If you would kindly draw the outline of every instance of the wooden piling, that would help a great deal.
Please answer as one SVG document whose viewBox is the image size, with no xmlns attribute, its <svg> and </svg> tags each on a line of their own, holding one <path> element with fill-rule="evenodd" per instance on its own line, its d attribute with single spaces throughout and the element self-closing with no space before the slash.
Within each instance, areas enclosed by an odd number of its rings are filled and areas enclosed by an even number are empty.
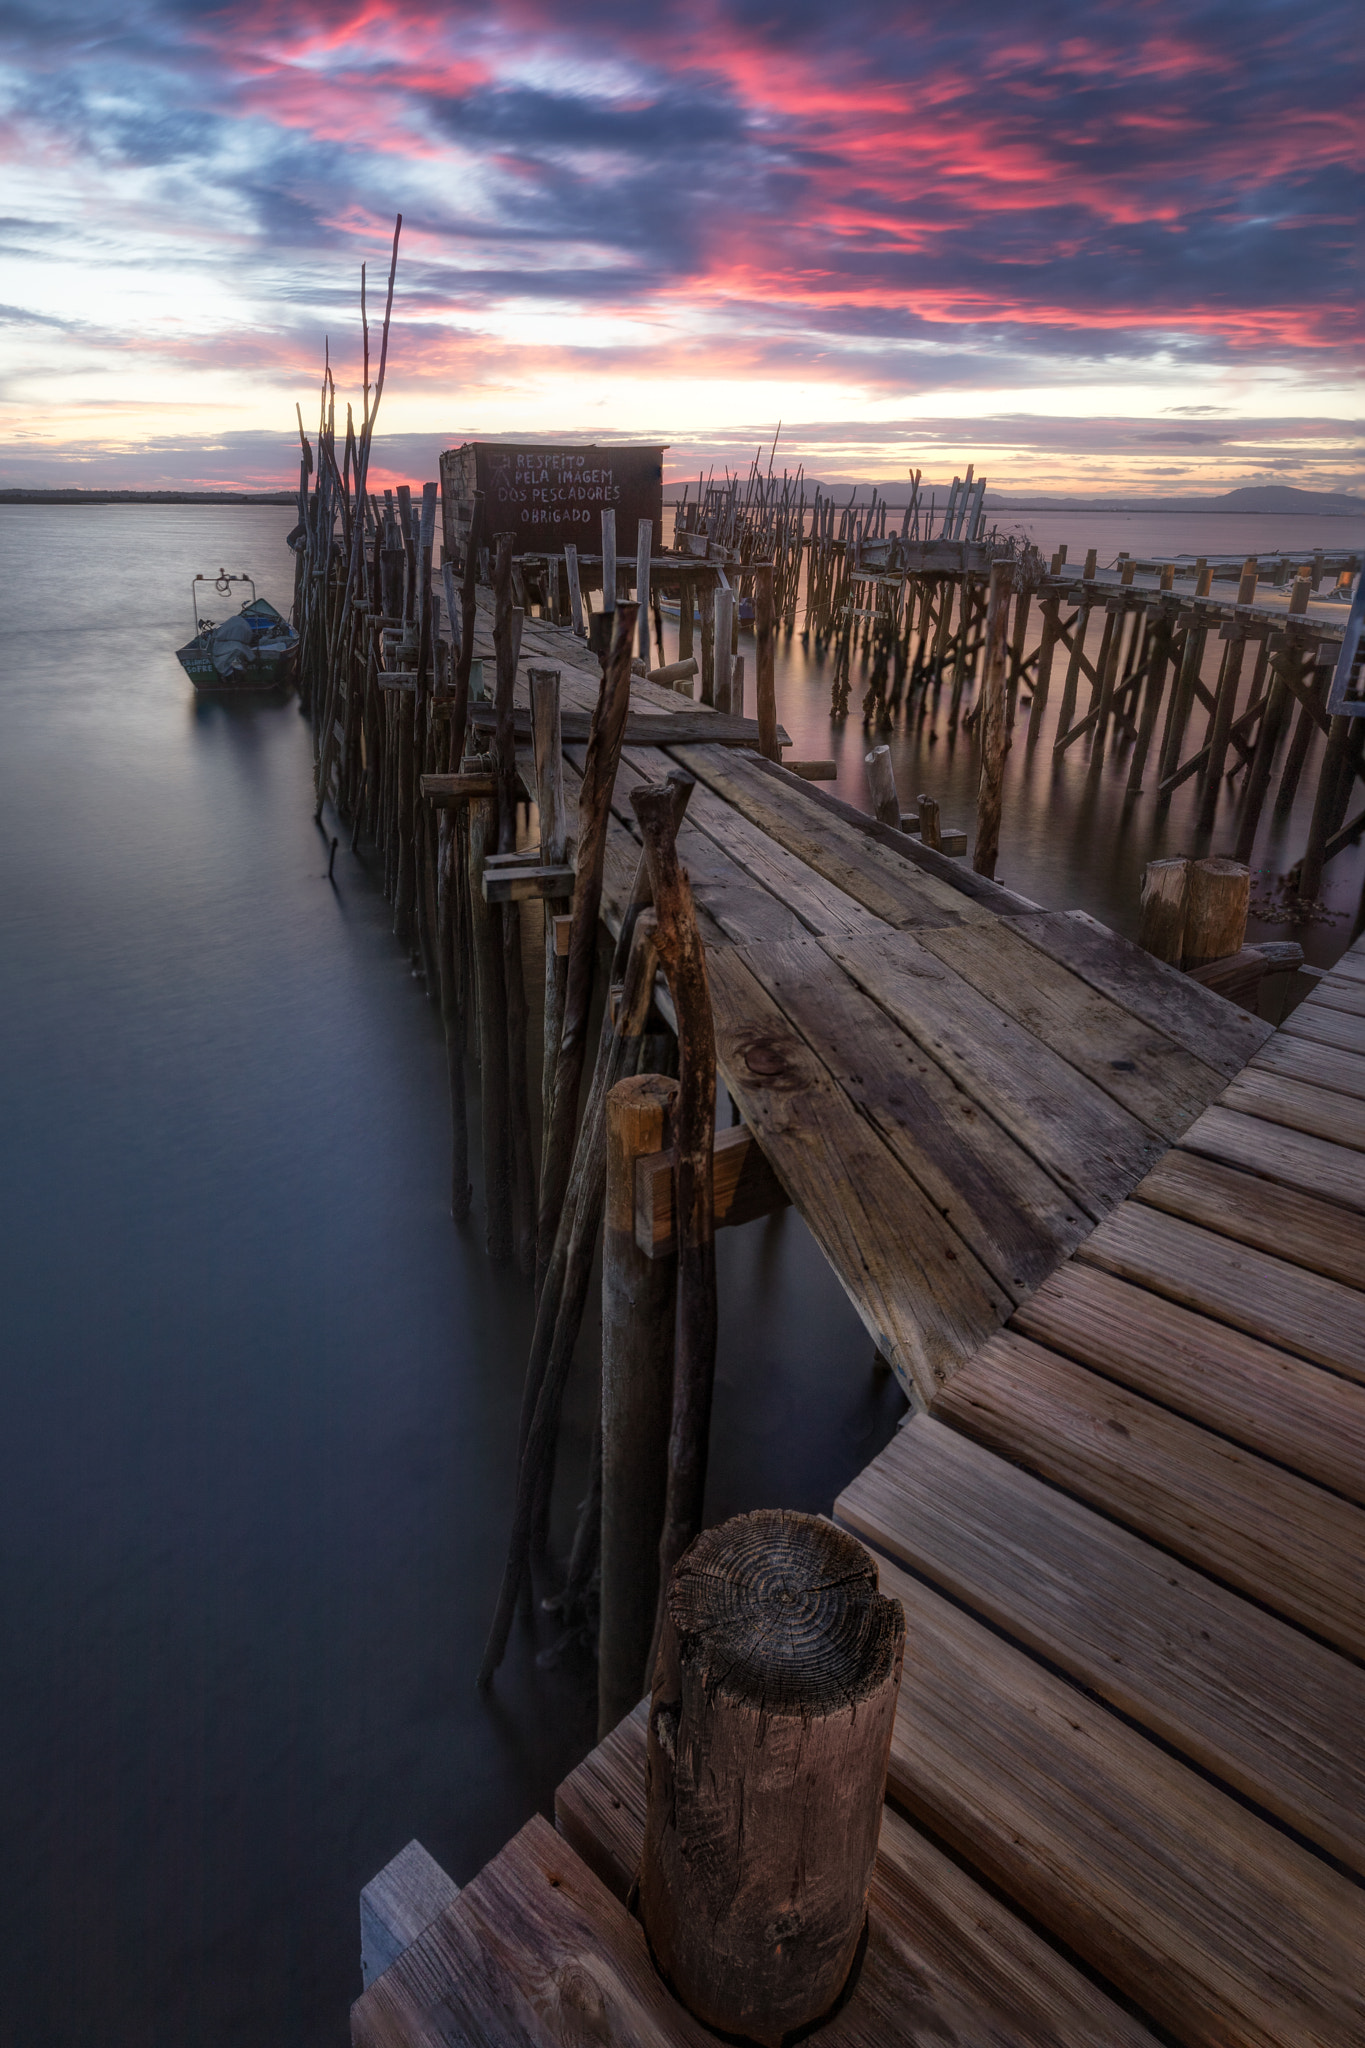
<svg viewBox="0 0 1365 2048">
<path fill-rule="evenodd" d="M 648 1690 L 648 1660 L 658 1601 L 658 1555 L 667 1478 L 672 1399 L 676 1258 L 646 1256 L 635 1243 L 636 1162 L 669 1146 L 677 1082 L 660 1074 L 643 1074 L 617 1082 L 607 1099 L 607 1181 L 602 1260 L 602 1435 L 601 1572 L 598 1679 L 598 1734 L 602 1740 Z"/>
<path fill-rule="evenodd" d="M 901 830 L 901 807 L 896 785 L 890 751 L 888 745 L 880 745 L 865 755 L 865 766 L 874 815 L 883 823 L 896 830 Z"/>
<path fill-rule="evenodd" d="M 975 872 L 993 879 L 997 862 L 1007 739 L 1005 709 L 1007 629 L 1014 566 L 1009 561 L 997 561 L 991 567 L 987 613 L 985 667 L 982 688 L 982 760 L 978 793 L 977 820 L 973 865 Z"/>
<path fill-rule="evenodd" d="M 560 707 L 560 670 L 528 667 L 542 866 L 559 866 L 565 863 L 567 847 L 567 815 L 564 794 Z M 560 899 L 549 898 L 544 905 L 544 1012 L 542 1089 L 542 1174 L 544 1170 L 544 1143 L 550 1129 L 555 1066 L 562 1027 L 564 996 L 567 978 L 567 956 L 557 948 L 555 928 L 555 905 Z"/>
<path fill-rule="evenodd" d="M 597 935 L 611 798 L 629 706 L 630 670 L 637 606 L 617 606 L 613 637 L 592 722 L 580 794 L 578 842 L 563 1015 L 545 1142 L 537 1242 L 538 1287 L 553 1245 L 573 1157 L 574 1137 L 596 961 Z"/>
<path fill-rule="evenodd" d="M 1153 861 L 1147 864 L 1143 878 L 1140 903 L 1140 919 L 1137 943 L 1156 958 L 1175 966 L 1180 966 L 1184 954 L 1188 883 L 1190 860 L 1180 857 Z"/>
<path fill-rule="evenodd" d="M 941 850 L 940 806 L 936 800 L 921 791 L 917 800 L 921 843 L 934 850 Z"/>
<path fill-rule="evenodd" d="M 521 943 L 521 904 L 506 900 L 490 912 L 500 935 L 503 967 L 508 1077 L 508 1124 L 506 1141 L 510 1144 L 514 1247 L 519 1266 L 529 1276 L 535 1272 L 536 1198 L 528 1097 L 528 1014 Z M 512 535 L 503 533 L 497 540 L 494 636 L 496 666 L 494 762 L 498 785 L 498 850 L 502 855 L 515 851 L 518 798 L 513 709 L 513 698 L 520 637 L 520 608 L 511 605 Z"/>
<path fill-rule="evenodd" d="M 776 2047 L 787 2035 L 818 2022 L 837 2001 L 850 1976 L 864 1931 L 905 1642 L 901 1605 L 877 1593 L 875 1565 L 855 1539 L 818 1517 L 766 1510 L 727 1522 L 698 1538 L 667 1587 L 665 1627 L 649 1712 L 645 1832 L 638 1907 L 658 1966 L 683 2004 L 714 2031 Z"/>
<path fill-rule="evenodd" d="M 658 953 L 672 998 L 678 1033 L 679 1085 L 675 1116 L 675 1211 L 678 1246 L 678 1317 L 666 1508 L 660 1544 L 660 1587 L 666 1588 L 678 1558 L 699 1530 L 703 1511 L 715 1362 L 716 1318 L 713 1163 L 716 1068 L 715 1038 L 705 957 L 689 883 L 676 854 L 678 814 L 674 793 L 666 782 L 635 789 L 630 796 L 643 837 L 654 901 Z"/>
<path fill-rule="evenodd" d="M 1191 862 L 1188 874 L 1182 965 L 1187 971 L 1236 954 L 1244 944 L 1250 893 L 1250 873 L 1244 864 L 1214 856 Z"/>
<path fill-rule="evenodd" d="M 480 1103 L 485 1192 L 487 1252 L 491 1260 L 498 1263 L 511 1257 L 513 1246 L 511 1161 L 506 1141 L 508 1121 L 508 1053 L 500 925 L 495 924 L 496 910 L 484 900 L 482 881 L 485 856 L 497 846 L 495 806 L 482 799 L 469 805 L 469 916 L 476 982 L 480 1073 Z"/>
<path fill-rule="evenodd" d="M 777 716 L 775 688 L 774 566 L 770 563 L 755 564 L 753 571 L 756 653 L 756 713 L 759 729 L 759 752 L 768 760 L 780 763 L 781 753 L 777 738 Z"/>
</svg>

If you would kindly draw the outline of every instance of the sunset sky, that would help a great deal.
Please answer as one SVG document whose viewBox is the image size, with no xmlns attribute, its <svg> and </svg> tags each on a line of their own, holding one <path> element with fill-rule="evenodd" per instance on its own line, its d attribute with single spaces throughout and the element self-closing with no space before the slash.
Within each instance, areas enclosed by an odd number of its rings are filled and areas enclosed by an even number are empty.
<svg viewBox="0 0 1365 2048">
<path fill-rule="evenodd" d="M 1360 14 L 1344 5 L 1233 4 L 881 5 L 703 0 L 651 8 L 592 0 L 465 7 L 456 0 L 205 7 L 188 0 L 6 0 L 0 16 L 0 484 L 271 485 L 289 481 L 295 399 L 311 422 L 325 335 L 344 399 L 358 390 L 360 262 L 380 300 L 395 211 L 405 215 L 379 466 L 396 475 L 434 474 L 434 450 L 476 433 L 668 440 L 668 476 L 747 457 L 783 423 L 778 457 L 825 478 L 946 477 L 972 459 L 1000 488 L 1157 496 L 1275 480 L 1340 491 L 1365 487 L 1360 397 L 1364 124 Z"/>
</svg>

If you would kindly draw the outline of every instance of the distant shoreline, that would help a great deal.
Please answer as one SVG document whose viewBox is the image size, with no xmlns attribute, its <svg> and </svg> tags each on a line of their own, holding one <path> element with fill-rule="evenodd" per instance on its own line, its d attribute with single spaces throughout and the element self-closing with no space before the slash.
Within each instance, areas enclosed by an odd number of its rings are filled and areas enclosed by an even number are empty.
<svg viewBox="0 0 1365 2048">
<path fill-rule="evenodd" d="M 124 505 L 129 504 L 203 505 L 213 504 L 292 507 L 297 505 L 297 492 L 288 490 L 260 493 L 226 491 L 212 492 L 74 489 L 0 489 L 0 504 Z"/>
</svg>

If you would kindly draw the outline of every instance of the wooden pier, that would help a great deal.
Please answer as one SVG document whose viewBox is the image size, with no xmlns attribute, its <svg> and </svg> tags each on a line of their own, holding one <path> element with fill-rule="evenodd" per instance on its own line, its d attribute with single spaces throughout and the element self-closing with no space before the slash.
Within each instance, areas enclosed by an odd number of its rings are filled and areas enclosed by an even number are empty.
<svg viewBox="0 0 1365 2048">
<path fill-rule="evenodd" d="M 707 744 L 673 691 L 637 682 L 607 833 L 601 916 L 613 931 L 626 915 L 641 851 L 628 789 L 682 765 L 697 781 L 678 839 L 706 943 L 719 1071 L 751 1136 L 914 1402 L 894 1443 L 844 1492 L 835 1513 L 877 1553 L 883 1586 L 905 1604 L 907 1645 L 866 1954 L 854 1995 L 815 2037 L 833 2043 L 944 2042 L 1355 2044 L 1365 2037 L 1365 1815 L 1362 1557 L 1365 1515 L 1365 949 L 1357 945 L 1278 1032 L 1080 915 L 1045 911 L 742 748 Z M 693 2042 L 712 2039 L 660 1984 L 629 1903 L 645 1823 L 643 1712 L 620 1725 L 559 1790 L 556 1831 L 533 1820 L 371 1987 L 353 2010 L 356 2048 L 463 2042 Z M 530 618 L 522 626 L 516 701 L 529 707 L 526 667 L 559 669 L 569 811 L 585 761 L 569 716 L 596 703 L 601 673 L 573 634 Z M 474 655 L 493 658 L 489 614 L 479 612 Z"/>
</svg>

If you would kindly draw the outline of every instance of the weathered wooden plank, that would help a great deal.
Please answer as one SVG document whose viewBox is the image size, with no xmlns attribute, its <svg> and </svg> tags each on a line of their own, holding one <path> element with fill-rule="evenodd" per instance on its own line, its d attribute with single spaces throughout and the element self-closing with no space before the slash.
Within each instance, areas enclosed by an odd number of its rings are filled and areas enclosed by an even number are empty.
<svg viewBox="0 0 1365 2048">
<path fill-rule="evenodd" d="M 730 1093 L 876 1341 L 904 1382 L 926 1399 L 1009 1313 L 1012 1303 L 893 1156 L 734 950 L 720 950 L 708 958 L 719 1064 Z"/>
<path fill-rule="evenodd" d="M 1009 1327 L 1211 1429 L 1365 1505 L 1365 1388 L 1076 1259 L 1062 1266 L 1016 1312 Z"/>
<path fill-rule="evenodd" d="M 1365 1183 L 1358 1151 L 1218 1105 L 1212 1105 L 1180 1139 L 1180 1147 L 1243 1169 L 1290 1188 L 1314 1194 L 1356 1212 L 1365 1212 Z"/>
<path fill-rule="evenodd" d="M 1303 1007 L 1310 1003 L 1317 1009 L 1335 1009 L 1359 1017 L 1365 1017 L 1365 976 L 1358 980 L 1331 974 L 1318 981 Z"/>
<path fill-rule="evenodd" d="M 1237 1073 L 1274 1028 L 1236 1007 L 1084 914 L 1072 912 L 1010 917 L 1010 926 L 1030 942 L 1135 1015 L 1229 1077 Z"/>
<path fill-rule="evenodd" d="M 975 927 L 920 933 L 918 941 L 1158 1135 L 1172 1142 L 1223 1088 L 1222 1072 L 1149 1025 L 1022 937 L 1006 920 L 999 920 L 991 931 Z"/>
<path fill-rule="evenodd" d="M 481 1871 L 413 1946 L 351 2008 L 352 2048 L 546 2048 L 546 2043 L 575 2048 L 588 2041 L 641 2044 L 641 2048 L 701 2048 L 715 2039 L 672 1998 L 653 1966 L 641 1927 L 542 1817 L 537 1816 Z"/>
<path fill-rule="evenodd" d="M 753 879 L 714 840 L 691 826 L 691 802 L 677 839 L 679 857 L 688 874 L 698 908 L 703 915 L 703 937 L 709 946 L 716 938 L 744 946 L 759 941 L 793 939 L 803 936 L 806 928 L 790 906 Z M 612 798 L 613 819 L 633 838 L 635 823 L 629 793 L 637 786 L 662 779 L 675 764 L 660 750 L 633 749 L 624 751 Z M 566 749 L 566 771 L 575 773 L 575 787 L 583 757 L 581 749 Z"/>
<path fill-rule="evenodd" d="M 1347 1011 L 1325 1007 L 1306 1001 L 1289 1016 L 1281 1027 L 1281 1034 L 1313 1041 L 1321 1045 L 1337 1047 L 1356 1056 L 1365 1066 L 1365 1018 L 1353 1016 Z"/>
<path fill-rule="evenodd" d="M 1116 2006 L 1036 1933 L 891 1808 L 886 1809 L 869 1898 L 869 1942 L 861 1974 L 849 2004 L 818 2030 L 821 2048 L 913 2047 L 1009 2048 L 1141 2048 L 1152 2039 L 1141 2025 Z M 635 1878 L 643 1842 L 646 1708 L 643 1703 L 576 1770 L 555 1795 L 557 1825 L 584 1861 L 624 1900 Z"/>
<path fill-rule="evenodd" d="M 1351 1285 L 1360 1285 L 1365 1274 L 1365 1222 L 1358 1214 L 1293 1188 L 1285 1188 L 1213 1159 L 1176 1147 L 1163 1156 L 1133 1192 L 1133 1198 L 1303 1267 Z"/>
<path fill-rule="evenodd" d="M 873 1125 L 934 1207 L 970 1246 L 998 1284 L 1016 1302 L 1058 1264 L 1090 1229 L 1090 1218 L 1021 1146 L 872 1002 L 814 940 L 803 940 L 793 946 L 748 948 L 745 962 L 865 1118 Z"/>
<path fill-rule="evenodd" d="M 1365 1379 L 1365 1298 L 1355 1289 L 1134 1201 L 1122 1204 L 1081 1246 L 1076 1256 L 1183 1305 L 1311 1361 L 1357 1379 Z"/>
<path fill-rule="evenodd" d="M 412 1840 L 360 1891 L 361 1970 L 363 1986 L 368 1987 L 404 1953 L 446 1906 L 458 1897 L 459 1888 L 417 1840 Z"/>
<path fill-rule="evenodd" d="M 631 746 L 676 745 L 700 745 L 750 748 L 758 744 L 757 721 L 718 713 L 704 707 L 683 712 L 662 706 L 656 711 L 639 709 L 638 693 L 632 690 L 633 705 L 626 722 L 625 742 Z M 585 743 L 589 735 L 589 713 L 566 706 L 561 712 L 564 743 Z M 495 722 L 492 708 L 479 704 L 470 708 L 470 725 L 476 730 L 492 731 Z M 514 715 L 514 735 L 523 741 L 531 737 L 529 707 L 517 706 Z M 779 744 L 786 746 L 792 743 L 782 727 L 778 729 Z M 676 708 L 676 693 L 669 693 Z"/>
<path fill-rule="evenodd" d="M 1038 910 L 1039 905 L 958 863 L 917 836 L 887 827 L 874 817 L 828 791 L 807 787 L 804 794 L 820 813 L 850 828 L 862 839 L 893 854 L 897 860 L 911 865 L 927 878 L 944 883 L 958 894 L 1000 916 Z M 752 787 L 765 778 L 790 795 L 793 770 L 747 752 L 732 756 L 739 773 L 747 777 Z"/>
<path fill-rule="evenodd" d="M 1358 1099 L 1249 1066 L 1227 1086 L 1220 1105 L 1283 1127 L 1360 1151 L 1365 1151 L 1365 1103 Z M 1358 1170 L 1365 1176 L 1365 1161 Z"/>
<path fill-rule="evenodd" d="M 1281 1031 L 1258 1052 L 1251 1063 L 1253 1069 L 1345 1096 L 1365 1100 L 1365 1059 L 1355 1052 L 1343 1050 L 1334 1045 Z"/>
<path fill-rule="evenodd" d="M 1289 2043 L 1344 2048 L 1365 2038 L 1365 2006 L 1359 1969 L 1365 1901 L 1358 1886 L 1224 1794 L 1094 1701 L 888 1562 L 880 1580 L 905 1606 L 908 1644 L 888 1785 L 892 1797 L 1189 2048 L 1288 2048 Z"/>
<path fill-rule="evenodd" d="M 705 835 L 724 855 L 792 911 L 808 932 L 876 936 L 888 930 L 885 920 L 866 909 L 859 901 L 804 863 L 710 790 L 699 785 L 688 804 L 687 823 L 691 832 Z"/>
<path fill-rule="evenodd" d="M 732 756 L 702 747 L 672 746 L 675 758 L 777 843 L 887 923 L 904 930 L 922 923 L 995 922 L 994 913 L 938 878 L 929 875 L 814 803 L 812 786 L 792 777 L 778 783 L 758 772 L 748 756 Z"/>
<path fill-rule="evenodd" d="M 1358 1657 L 1365 1651 L 1365 1591 L 1357 1568 L 1365 1549 L 1365 1512 L 1336 1496 L 1012 1332 L 1001 1332 L 938 1394 L 934 1414 L 1194 1565 Z"/>
<path fill-rule="evenodd" d="M 1247 1602 L 928 1416 L 915 1417 L 836 1502 L 836 1519 L 973 1609 L 1353 1868 L 1365 1870 L 1365 1758 L 1355 1732 L 1365 1724 L 1365 1671 Z"/>
<path fill-rule="evenodd" d="M 1098 1217 L 1130 1190 L 1163 1149 L 1160 1141 L 1091 1082 L 906 933 L 890 933 L 874 943 L 830 937 L 819 942 L 897 1025 L 910 1034 L 977 1104 L 1000 1123 L 1090 1215 Z"/>
</svg>

